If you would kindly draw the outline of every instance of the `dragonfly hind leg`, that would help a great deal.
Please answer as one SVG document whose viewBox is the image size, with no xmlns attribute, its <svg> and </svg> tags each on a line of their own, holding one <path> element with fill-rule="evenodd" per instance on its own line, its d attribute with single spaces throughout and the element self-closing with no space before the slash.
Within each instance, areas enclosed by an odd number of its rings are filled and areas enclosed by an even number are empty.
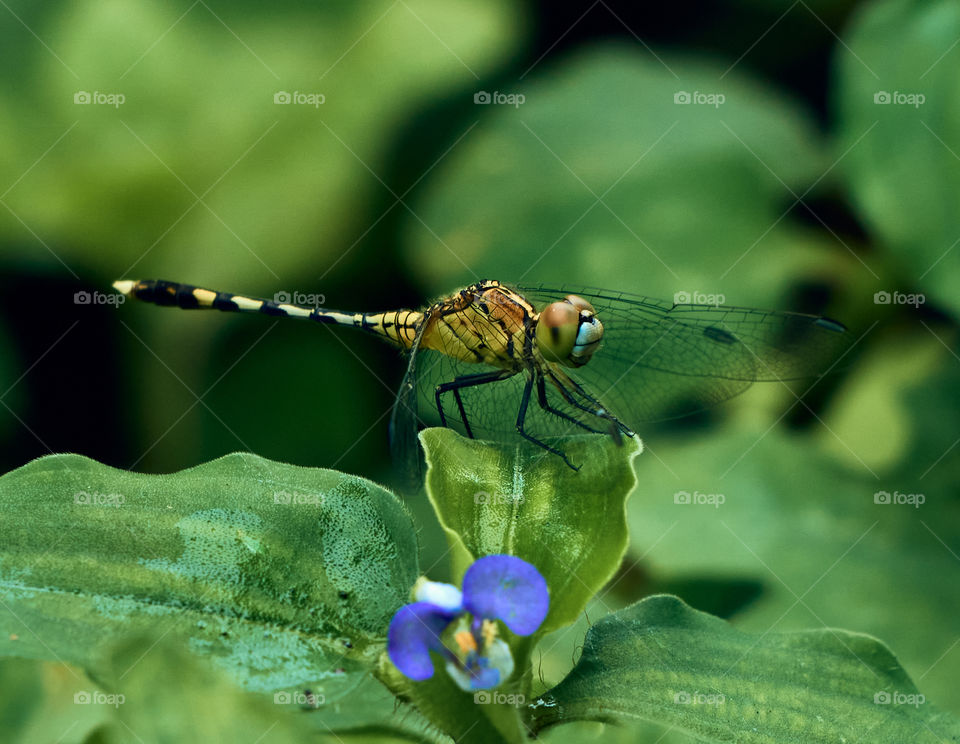
<svg viewBox="0 0 960 744">
<path fill-rule="evenodd" d="M 491 372 L 479 373 L 461 376 L 451 381 L 437 385 L 435 392 L 435 400 L 442 427 L 449 427 L 444 412 L 441 397 L 444 393 L 452 392 L 466 433 L 469 438 L 474 438 L 460 394 L 460 390 L 505 379 L 511 376 L 516 372 L 505 370 L 499 370 Z"/>
</svg>

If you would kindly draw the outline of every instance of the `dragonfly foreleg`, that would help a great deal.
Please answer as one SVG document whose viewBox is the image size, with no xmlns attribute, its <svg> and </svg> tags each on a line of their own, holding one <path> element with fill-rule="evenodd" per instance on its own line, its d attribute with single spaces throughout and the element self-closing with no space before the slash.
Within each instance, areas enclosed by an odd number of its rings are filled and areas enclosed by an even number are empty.
<svg viewBox="0 0 960 744">
<path fill-rule="evenodd" d="M 603 434 L 604 432 L 594 428 L 582 422 L 565 412 L 550 405 L 547 396 L 544 376 L 538 373 L 536 381 L 538 398 L 538 402 L 541 408 L 546 411 L 554 414 L 576 425 L 593 433 Z"/>
<path fill-rule="evenodd" d="M 610 426 L 609 432 L 613 438 L 619 441 L 620 434 L 627 436 L 633 436 L 632 430 L 624 424 L 615 416 L 604 408 L 600 402 L 588 393 L 575 381 L 565 374 L 562 380 L 551 371 L 551 380 L 569 404 L 585 412 L 609 422 Z M 569 383 L 572 389 L 592 406 L 587 406 L 576 400 L 564 383 Z"/>
</svg>

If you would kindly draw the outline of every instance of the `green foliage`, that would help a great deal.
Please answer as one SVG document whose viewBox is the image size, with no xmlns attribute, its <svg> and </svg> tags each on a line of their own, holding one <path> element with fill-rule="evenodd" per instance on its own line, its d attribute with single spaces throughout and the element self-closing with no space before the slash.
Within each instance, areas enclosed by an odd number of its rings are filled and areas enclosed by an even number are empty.
<svg viewBox="0 0 960 744">
<path fill-rule="evenodd" d="M 960 741 L 960 723 L 931 709 L 889 650 L 881 642 L 865 635 L 830 629 L 800 633 L 749 635 L 736 630 L 722 620 L 693 610 L 675 597 L 657 595 L 602 619 L 588 631 L 581 659 L 565 680 L 533 703 L 535 730 L 569 720 L 590 719 L 606 721 L 652 719 L 691 732 L 704 742 L 743 742 L 747 744 L 809 744 L 856 740 L 869 732 L 870 741 L 891 743 Z"/>
<path fill-rule="evenodd" d="M 199 467 L 166 476 L 139 475 L 103 466 L 78 456 L 48 456 L 0 478 L 4 623 L 11 635 L 0 637 L 0 654 L 62 660 L 87 667 L 108 682 L 116 682 L 102 665 L 107 645 L 120 637 L 153 632 L 157 627 L 188 644 L 195 653 L 212 658 L 246 688 L 266 691 L 320 684 L 321 689 L 349 687 L 380 656 L 386 625 L 418 575 L 415 538 L 409 516 L 393 495 L 368 481 L 339 473 L 278 464 L 250 455 L 232 455 Z"/>
<path fill-rule="evenodd" d="M 225 741 L 521 741 L 533 729 L 548 741 L 686 742 L 959 741 L 957 725 L 933 707 L 957 709 L 958 546 L 957 347 L 960 162 L 959 10 L 950 0 L 723 4 L 711 39 L 695 25 L 676 44 L 616 16 L 626 43 L 577 38 L 614 9 L 596 6 L 541 58 L 546 21 L 525 39 L 522 11 L 500 0 L 205 6 L 177 10 L 149 1 L 55 6 L 14 2 L 0 37 L 8 62 L 0 94 L 0 161 L 6 171 L 0 237 L 15 276 L 107 286 L 123 271 L 261 294 L 287 290 L 321 291 L 332 308 L 371 309 L 416 302 L 411 287 L 438 295 L 480 277 L 532 283 L 584 283 L 667 298 L 689 291 L 723 294 L 726 303 L 824 311 L 866 335 L 810 399 L 805 422 L 788 388 L 769 384 L 677 433 L 644 425 L 648 457 L 599 437 L 569 440 L 581 473 L 526 445 L 506 450 L 439 430 L 425 431 L 429 502 L 414 504 L 417 526 L 393 495 L 364 479 L 236 455 L 166 476 L 136 475 L 74 456 L 46 457 L 0 478 L 0 712 L 4 737 L 27 744 Z M 127 446 L 108 460 L 148 471 L 174 470 L 240 447 L 288 462 L 319 463 L 381 477 L 388 472 L 384 413 L 403 367 L 396 354 L 330 329 L 124 306 L 123 323 L 63 312 L 62 298 L 42 297 L 21 317 L 0 324 L 0 435 L 51 442 L 35 421 L 49 403 L 32 370 L 55 359 L 28 324 L 46 316 L 89 322 L 118 349 L 116 360 L 92 354 L 68 361 L 71 386 L 119 361 L 115 409 L 90 425 L 121 432 Z M 548 579 L 553 608 L 542 630 L 527 640 L 510 636 L 518 671 L 499 692 L 533 701 L 480 703 L 439 672 L 424 684 L 400 678 L 382 653 L 387 625 L 419 573 L 418 538 L 429 578 L 460 578 L 474 557 L 506 551 L 536 564 Z M 875 306 L 876 291 L 926 292 L 926 308 Z M 662 595 L 607 614 L 663 588 L 735 621 L 735 628 Z M 74 105 L 77 90 L 123 93 L 121 107 Z M 472 104 L 477 89 L 523 94 L 521 106 Z M 274 105 L 279 90 L 324 93 L 320 106 Z M 873 704 L 876 693 L 918 695 L 911 677 L 932 702 Z M 77 693 L 126 696 L 122 705 L 74 703 Z M 308 689 L 323 702 L 315 712 L 284 702 Z M 724 96 L 718 106 L 676 103 L 680 93 Z M 883 504 L 876 493 L 922 495 L 922 504 Z M 677 493 L 722 495 L 721 503 L 678 503 Z M 691 699 L 720 692 L 722 705 Z"/>
</svg>

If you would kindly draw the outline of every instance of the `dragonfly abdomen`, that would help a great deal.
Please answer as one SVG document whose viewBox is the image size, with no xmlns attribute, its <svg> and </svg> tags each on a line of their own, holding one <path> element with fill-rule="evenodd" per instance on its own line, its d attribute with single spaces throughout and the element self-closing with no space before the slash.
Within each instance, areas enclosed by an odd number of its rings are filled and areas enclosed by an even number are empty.
<svg viewBox="0 0 960 744">
<path fill-rule="evenodd" d="M 354 313 L 306 307 L 294 304 L 201 288 L 195 286 L 162 280 L 122 280 L 114 283 L 114 287 L 124 295 L 162 306 L 174 306 L 184 309 L 212 309 L 227 312 L 247 312 L 273 316 L 295 317 L 313 320 L 320 323 L 352 326 L 377 335 L 406 348 L 411 346 L 424 315 L 420 312 L 404 310 L 375 313 Z"/>
</svg>

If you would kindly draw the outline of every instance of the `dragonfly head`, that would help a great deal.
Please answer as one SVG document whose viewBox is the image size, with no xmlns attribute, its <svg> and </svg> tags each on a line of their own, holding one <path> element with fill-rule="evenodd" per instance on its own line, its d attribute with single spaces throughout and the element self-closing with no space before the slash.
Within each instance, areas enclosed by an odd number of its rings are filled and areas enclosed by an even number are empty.
<svg viewBox="0 0 960 744">
<path fill-rule="evenodd" d="M 536 339 L 539 350 L 547 360 L 573 367 L 579 367 L 587 363 L 600 344 L 603 334 L 603 326 L 596 316 L 594 307 L 582 298 L 575 295 L 569 295 L 562 301 L 550 303 L 539 315 L 536 330 Z"/>
</svg>

